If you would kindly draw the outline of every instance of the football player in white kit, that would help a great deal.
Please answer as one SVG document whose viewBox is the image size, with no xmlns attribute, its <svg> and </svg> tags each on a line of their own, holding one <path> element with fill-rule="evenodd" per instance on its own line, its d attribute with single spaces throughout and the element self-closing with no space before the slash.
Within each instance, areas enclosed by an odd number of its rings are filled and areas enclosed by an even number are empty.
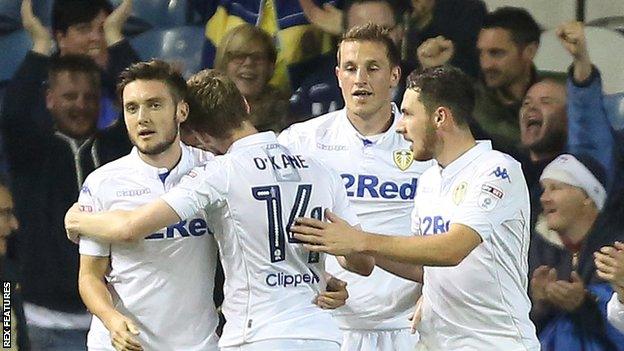
<svg viewBox="0 0 624 351">
<path fill-rule="evenodd" d="M 365 253 L 397 261 L 394 267 L 399 274 L 406 275 L 424 265 L 424 274 L 419 350 L 540 350 L 533 323 L 529 319 L 530 302 L 527 293 L 527 254 L 529 242 L 529 208 L 528 191 L 519 163 L 508 155 L 492 150 L 490 142 L 474 140 L 467 123 L 474 105 L 474 92 L 469 78 L 457 69 L 450 67 L 439 67 L 410 75 L 402 106 L 403 117 L 396 130 L 411 142 L 415 160 L 434 158 L 438 162 L 420 177 L 412 219 L 414 237 L 389 236 L 367 233 L 352 227 L 328 213 L 330 223 L 301 218 L 291 229 L 297 239 L 311 243 L 305 248 L 336 254 Z"/>
<path fill-rule="evenodd" d="M 227 321 L 219 345 L 222 350 L 338 350 L 341 340 L 340 333 L 329 312 L 313 304 L 316 295 L 325 288 L 324 256 L 305 250 L 290 234 L 289 228 L 295 217 L 306 216 L 321 218 L 324 208 L 339 212 L 352 224 L 358 224 L 356 215 L 350 209 L 345 190 L 337 174 L 313 159 L 289 152 L 284 146 L 280 145 L 272 132 L 258 133 L 249 121 L 245 102 L 233 83 L 224 75 L 215 71 L 201 71 L 189 81 L 191 112 L 187 122 L 198 140 L 223 155 L 188 173 L 179 184 L 155 201 L 131 211 L 116 211 L 91 214 L 71 210 L 66 219 L 66 227 L 70 236 L 80 234 L 103 240 L 140 239 L 161 228 L 205 210 L 217 241 L 226 279 L 223 312 Z M 344 267 L 364 275 L 370 274 L 375 261 L 365 255 L 355 254 L 339 258 Z"/>
<path fill-rule="evenodd" d="M 336 74 L 347 106 L 343 109 L 292 126 L 280 134 L 278 140 L 292 150 L 317 157 L 340 174 L 346 187 L 350 202 L 357 214 L 363 229 L 394 235 L 408 235 L 410 226 L 409 215 L 412 208 L 419 176 L 434 163 L 414 161 L 408 142 L 394 131 L 401 116 L 391 99 L 392 93 L 400 78 L 400 54 L 387 31 L 380 26 L 369 24 L 354 27 L 344 35 L 339 46 Z M 362 277 L 343 270 L 333 258 L 329 256 L 327 270 L 348 283 L 350 297 L 345 306 L 336 310 L 334 316 L 343 332 L 342 351 L 392 351 L 413 350 L 418 337 L 411 335 L 408 318 L 420 293 L 420 285 L 377 268 L 370 277 Z"/>
<path fill-rule="evenodd" d="M 212 298 L 216 260 L 216 244 L 203 212 L 198 210 L 166 228 L 160 227 L 144 240 L 133 242 L 108 243 L 85 237 L 79 242 L 80 259 L 79 289 L 86 306 L 94 315 L 87 340 L 88 350 L 217 350 L 218 337 L 215 333 L 218 318 Z M 185 145 L 180 142 L 179 126 L 187 118 L 186 83 L 181 75 L 165 62 L 153 61 L 132 65 L 122 73 L 119 88 L 128 134 L 135 146 L 129 155 L 107 164 L 91 173 L 86 179 L 79 198 L 80 207 L 87 212 L 135 208 L 156 199 L 177 183 L 192 169 L 212 158 L 212 154 Z"/>
</svg>

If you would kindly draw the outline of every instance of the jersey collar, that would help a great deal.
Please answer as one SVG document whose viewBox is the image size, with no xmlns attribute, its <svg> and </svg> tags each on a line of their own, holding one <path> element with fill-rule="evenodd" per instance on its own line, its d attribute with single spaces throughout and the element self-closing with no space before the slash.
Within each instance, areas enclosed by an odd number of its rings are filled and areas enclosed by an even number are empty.
<svg viewBox="0 0 624 351">
<path fill-rule="evenodd" d="M 401 116 L 400 112 L 398 108 L 394 102 L 391 102 L 391 111 L 393 120 L 391 126 L 384 132 L 382 134 L 380 138 L 373 142 L 371 142 L 356 129 L 349 120 L 347 116 L 347 107 L 343 108 L 340 115 L 341 124 L 342 124 L 341 128 L 345 131 L 351 136 L 355 137 L 359 142 L 362 146 L 367 146 L 371 144 L 381 144 L 386 140 L 391 139 L 395 136 L 396 132 L 396 126 Z"/>
<path fill-rule="evenodd" d="M 162 175 L 169 173 L 165 178 L 165 180 L 172 177 L 177 176 L 180 171 L 180 164 L 186 164 L 190 158 L 190 151 L 188 147 L 184 144 L 180 142 L 181 152 L 181 157 L 178 163 L 170 170 L 166 168 L 155 167 L 146 163 L 146 162 L 142 160 L 136 147 L 136 146 L 132 148 L 130 155 L 133 160 L 133 165 L 139 170 L 150 178 L 158 179 L 162 181 Z"/>
<path fill-rule="evenodd" d="M 481 140 L 476 142 L 478 143 L 444 168 L 438 166 L 440 170 L 442 178 L 452 178 L 463 169 L 480 156 L 485 153 L 492 150 L 491 141 L 487 140 Z"/>
<path fill-rule="evenodd" d="M 271 131 L 267 131 L 254 134 L 247 136 L 235 141 L 229 148 L 226 153 L 230 153 L 235 151 L 241 149 L 254 145 L 261 144 L 268 144 L 272 143 L 277 144 L 278 142 L 275 133 Z"/>
</svg>

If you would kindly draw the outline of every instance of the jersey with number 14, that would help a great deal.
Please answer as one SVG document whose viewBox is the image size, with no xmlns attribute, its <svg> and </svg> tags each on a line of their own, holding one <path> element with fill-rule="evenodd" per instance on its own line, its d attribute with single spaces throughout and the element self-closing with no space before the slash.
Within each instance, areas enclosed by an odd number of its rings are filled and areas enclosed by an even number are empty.
<svg viewBox="0 0 624 351">
<path fill-rule="evenodd" d="M 297 216 L 322 218 L 324 209 L 329 209 L 353 224 L 357 224 L 357 216 L 350 209 L 345 190 L 337 174 L 313 159 L 292 153 L 279 143 L 272 131 L 253 135 L 237 140 L 226 154 L 190 172 L 178 186 L 162 197 L 181 218 L 205 208 L 211 224 L 215 225 L 215 233 L 226 278 L 224 303 L 222 309 L 227 321 L 219 345 L 223 347 L 277 338 L 340 341 L 341 335 L 329 312 L 313 304 L 314 297 L 325 288 L 324 256 L 305 250 L 290 234 L 288 228 Z"/>
</svg>

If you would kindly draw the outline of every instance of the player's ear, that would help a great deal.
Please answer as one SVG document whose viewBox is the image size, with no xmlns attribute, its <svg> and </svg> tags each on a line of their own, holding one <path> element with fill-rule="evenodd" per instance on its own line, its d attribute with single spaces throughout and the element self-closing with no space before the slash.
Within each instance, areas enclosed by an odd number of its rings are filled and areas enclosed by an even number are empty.
<svg viewBox="0 0 624 351">
<path fill-rule="evenodd" d="M 448 116 L 446 109 L 442 107 L 438 107 L 434 112 L 434 116 L 433 121 L 435 126 L 438 128 L 442 126 L 446 120 Z"/>
<path fill-rule="evenodd" d="M 179 102 L 178 103 L 176 109 L 176 120 L 179 124 L 183 122 L 187 119 L 189 111 L 189 106 L 187 102 L 183 100 Z"/>
</svg>

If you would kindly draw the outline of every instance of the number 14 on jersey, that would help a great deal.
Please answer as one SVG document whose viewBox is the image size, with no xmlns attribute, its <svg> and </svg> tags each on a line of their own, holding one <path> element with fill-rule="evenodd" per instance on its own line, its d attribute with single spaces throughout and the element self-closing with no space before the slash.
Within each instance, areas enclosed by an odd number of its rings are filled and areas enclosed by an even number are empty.
<svg viewBox="0 0 624 351">
<path fill-rule="evenodd" d="M 286 259 L 286 233 L 288 233 L 288 244 L 295 244 L 301 242 L 290 235 L 290 227 L 294 222 L 295 218 L 304 216 L 307 210 L 311 196 L 312 184 L 300 184 L 297 188 L 297 193 L 295 198 L 294 205 L 290 212 L 288 223 L 284 227 L 282 216 L 282 212 L 281 191 L 279 185 L 272 185 L 255 187 L 251 189 L 254 197 L 257 200 L 266 202 L 266 206 L 268 219 L 268 227 L 270 256 L 272 264 Z M 311 211 L 310 217 L 321 220 L 323 211 L 322 207 L 314 207 Z M 319 263 L 319 254 L 311 251 L 308 256 L 308 263 Z"/>
</svg>

